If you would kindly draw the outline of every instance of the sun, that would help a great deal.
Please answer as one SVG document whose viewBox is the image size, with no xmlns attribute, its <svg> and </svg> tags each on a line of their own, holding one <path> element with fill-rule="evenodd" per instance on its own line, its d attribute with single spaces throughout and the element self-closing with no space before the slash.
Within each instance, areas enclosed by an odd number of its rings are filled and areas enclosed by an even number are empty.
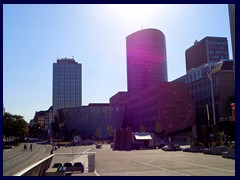
<svg viewBox="0 0 240 180">
<path fill-rule="evenodd" d="M 156 8 L 157 7 L 153 4 L 113 4 L 108 7 L 118 16 L 124 19 L 125 20 L 129 21 L 129 23 L 135 22 L 139 22 L 144 21 L 148 18 L 152 17 L 154 12 L 155 12 Z"/>
</svg>

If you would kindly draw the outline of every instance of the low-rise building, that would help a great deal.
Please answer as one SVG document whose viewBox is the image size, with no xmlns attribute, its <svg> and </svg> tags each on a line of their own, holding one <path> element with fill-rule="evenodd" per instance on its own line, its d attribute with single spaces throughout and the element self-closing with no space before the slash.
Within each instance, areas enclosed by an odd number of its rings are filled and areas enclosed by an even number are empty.
<svg viewBox="0 0 240 180">
<path fill-rule="evenodd" d="M 120 92 L 110 98 L 110 105 L 123 105 L 127 107 L 126 114 L 124 120 L 123 127 L 131 127 L 133 132 L 141 132 L 143 127 L 148 132 L 155 132 L 157 122 L 159 122 L 162 130 L 166 136 L 177 132 L 186 130 L 187 129 L 191 129 L 195 122 L 195 112 L 194 105 L 193 101 L 186 90 L 183 83 L 163 82 L 149 88 L 140 93 L 134 95 L 128 96 L 126 92 Z"/>
<path fill-rule="evenodd" d="M 201 66 L 190 71 L 185 75 L 173 81 L 174 82 L 180 82 L 184 83 L 186 88 L 194 101 L 194 105 L 196 113 L 196 125 L 204 125 L 213 124 L 212 98 L 210 80 L 208 76 L 209 68 L 209 64 L 205 64 Z M 215 111 L 216 119 L 216 123 L 223 121 L 231 120 L 231 108 L 230 103 L 231 105 L 230 99 L 234 97 L 235 95 L 234 73 L 233 70 L 233 61 L 227 60 L 212 64 L 211 74 L 212 78 L 213 90 Z M 208 122 L 208 110 L 209 112 L 210 119 Z"/>
<path fill-rule="evenodd" d="M 35 124 L 36 124 L 40 125 L 43 130 L 48 130 L 50 127 L 51 122 L 52 124 L 52 105 L 48 110 L 36 111 L 34 116 L 33 120 L 30 121 L 30 127 L 31 127 Z"/>
<path fill-rule="evenodd" d="M 78 131 L 81 135 L 81 136 L 90 137 L 104 138 L 108 138 L 110 134 L 114 132 L 115 129 L 122 127 L 122 124 L 125 113 L 126 107 L 118 105 L 111 105 L 107 103 L 106 104 L 102 103 L 101 104 L 93 103 L 87 106 L 68 108 L 58 109 L 56 116 L 59 122 L 61 128 L 65 133 L 69 133 L 74 131 Z"/>
</svg>

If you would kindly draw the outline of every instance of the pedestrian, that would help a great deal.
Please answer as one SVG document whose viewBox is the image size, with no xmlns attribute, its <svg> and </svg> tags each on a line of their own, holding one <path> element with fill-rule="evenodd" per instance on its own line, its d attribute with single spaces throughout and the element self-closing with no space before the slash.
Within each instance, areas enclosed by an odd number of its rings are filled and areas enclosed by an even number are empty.
<svg viewBox="0 0 240 180">
<path fill-rule="evenodd" d="M 30 148 L 29 148 L 32 152 L 32 144 L 30 144 Z"/>
<path fill-rule="evenodd" d="M 24 151 L 27 151 L 27 146 L 28 145 L 24 144 Z"/>
</svg>

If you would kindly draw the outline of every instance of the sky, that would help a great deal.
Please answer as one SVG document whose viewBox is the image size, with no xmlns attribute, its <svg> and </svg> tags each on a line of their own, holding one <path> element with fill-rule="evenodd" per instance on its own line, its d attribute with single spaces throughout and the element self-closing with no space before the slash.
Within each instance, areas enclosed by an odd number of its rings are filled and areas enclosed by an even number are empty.
<svg viewBox="0 0 240 180">
<path fill-rule="evenodd" d="M 229 50 L 230 59 L 232 59 L 232 52 L 228 8 L 228 4 L 193 4 L 151 4 L 114 5 L 108 4 L 103 5 L 81 4 L 62 5 L 52 4 L 35 4 L 31 5 L 25 4 L 3 4 L 3 102 L 5 111 L 14 114 L 22 115 L 28 123 L 33 118 L 36 111 L 47 110 L 52 104 L 52 85 L 53 63 L 56 63 L 58 58 L 74 58 L 77 62 L 82 64 L 82 104 L 87 105 L 90 103 L 108 103 L 110 97 L 120 91 L 127 91 L 126 52 L 126 37 L 131 34 L 142 29 L 153 28 L 158 29 L 164 33 L 166 40 L 167 61 L 168 75 L 168 82 L 186 74 L 185 61 L 185 50 L 192 46 L 195 40 L 200 40 L 207 36 L 227 37 Z"/>
</svg>

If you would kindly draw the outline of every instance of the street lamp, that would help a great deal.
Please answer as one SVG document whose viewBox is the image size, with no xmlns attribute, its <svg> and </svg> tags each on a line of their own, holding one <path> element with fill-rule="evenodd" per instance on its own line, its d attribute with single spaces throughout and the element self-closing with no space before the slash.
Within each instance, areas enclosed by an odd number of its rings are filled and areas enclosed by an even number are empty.
<svg viewBox="0 0 240 180">
<path fill-rule="evenodd" d="M 212 102 L 213 115 L 214 125 L 216 125 L 215 109 L 214 100 L 213 87 L 212 78 L 212 74 L 211 65 L 209 62 L 209 71 L 207 73 L 208 77 L 210 81 L 211 90 Z"/>
</svg>

